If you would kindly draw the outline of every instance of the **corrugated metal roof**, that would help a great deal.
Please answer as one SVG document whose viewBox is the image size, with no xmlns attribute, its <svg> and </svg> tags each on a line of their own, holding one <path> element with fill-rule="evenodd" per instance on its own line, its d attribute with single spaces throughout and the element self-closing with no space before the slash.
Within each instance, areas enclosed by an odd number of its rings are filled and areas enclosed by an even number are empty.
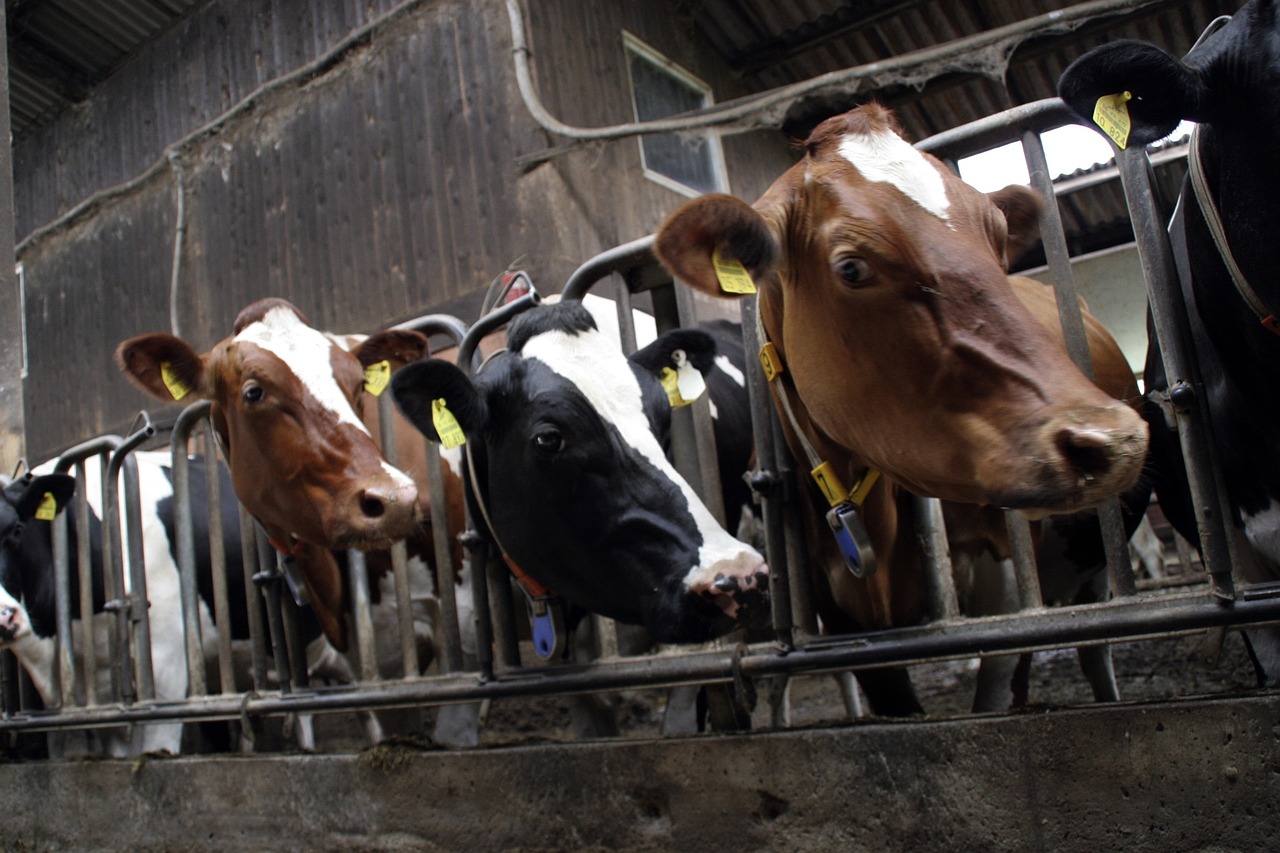
<svg viewBox="0 0 1280 853">
<path fill-rule="evenodd" d="M 11 127 L 14 139 L 20 139 L 82 97 L 130 58 L 141 47 L 174 24 L 203 0 L 6 0 L 8 39 Z"/>
</svg>

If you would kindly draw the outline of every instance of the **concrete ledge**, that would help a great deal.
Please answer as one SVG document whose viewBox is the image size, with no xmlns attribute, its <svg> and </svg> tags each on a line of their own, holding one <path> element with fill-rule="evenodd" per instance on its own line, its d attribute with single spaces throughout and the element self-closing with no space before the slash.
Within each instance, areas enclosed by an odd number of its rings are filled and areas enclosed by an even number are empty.
<svg viewBox="0 0 1280 853">
<path fill-rule="evenodd" d="M 1260 851 L 1280 845 L 1280 693 L 1248 697 L 1081 709 L 942 722 L 876 723 L 758 735 L 509 747 L 457 753 L 386 749 L 345 756 L 233 757 L 13 764 L 0 766 L 3 850 L 58 851 L 481 851 L 485 850 L 780 851 L 1124 851 Z"/>
</svg>

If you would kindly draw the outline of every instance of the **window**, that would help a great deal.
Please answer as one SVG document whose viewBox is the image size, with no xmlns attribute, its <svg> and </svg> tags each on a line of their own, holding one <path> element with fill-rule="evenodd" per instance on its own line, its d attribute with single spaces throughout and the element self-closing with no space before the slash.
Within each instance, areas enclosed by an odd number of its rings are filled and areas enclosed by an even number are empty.
<svg viewBox="0 0 1280 853">
<path fill-rule="evenodd" d="M 658 119 L 708 106 L 714 103 L 709 86 L 631 35 L 623 32 L 631 84 L 635 117 L 639 121 Z M 726 189 L 722 151 L 719 138 L 671 133 L 639 137 L 645 176 L 683 194 L 694 196 L 707 192 L 718 192 Z"/>
</svg>

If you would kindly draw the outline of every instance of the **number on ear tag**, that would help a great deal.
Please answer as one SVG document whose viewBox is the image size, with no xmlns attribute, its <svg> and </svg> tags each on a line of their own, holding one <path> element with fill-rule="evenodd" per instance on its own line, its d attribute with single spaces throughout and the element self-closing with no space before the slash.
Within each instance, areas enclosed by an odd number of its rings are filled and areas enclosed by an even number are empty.
<svg viewBox="0 0 1280 853">
<path fill-rule="evenodd" d="M 689 360 L 684 350 L 677 349 L 672 352 L 672 359 L 676 366 L 677 382 L 680 395 L 687 404 L 693 402 L 705 392 L 706 388 L 704 377 Z"/>
<path fill-rule="evenodd" d="M 757 290 L 750 275 L 743 265 L 734 257 L 722 254 L 718 246 L 712 253 L 713 266 L 718 281 L 722 290 L 728 293 L 741 294 L 755 294 Z"/>
<path fill-rule="evenodd" d="M 842 554 L 847 569 L 857 578 L 864 578 L 874 574 L 877 568 L 877 560 L 865 528 L 860 519 L 854 506 L 846 502 L 833 507 L 826 516 Z"/>
<path fill-rule="evenodd" d="M 366 391 L 376 397 L 380 396 L 389 384 L 391 375 L 390 363 L 387 359 L 365 367 L 364 373 L 365 381 L 364 386 Z"/>
<path fill-rule="evenodd" d="M 51 492 L 45 492 L 36 510 L 34 515 L 37 520 L 46 521 L 53 521 L 57 514 L 58 510 L 57 502 Z"/>
<path fill-rule="evenodd" d="M 444 449 L 451 449 L 466 443 L 466 437 L 460 425 L 452 413 L 447 408 L 445 400 L 441 398 L 433 401 L 432 406 L 432 421 Z"/>
<path fill-rule="evenodd" d="M 191 392 L 191 388 L 184 381 L 173 369 L 169 362 L 161 362 L 160 369 L 162 381 L 168 391 L 175 401 L 180 401 Z"/>
<path fill-rule="evenodd" d="M 1104 96 L 1097 100 L 1092 119 L 1121 149 L 1126 148 L 1128 136 L 1131 128 L 1131 122 L 1126 103 L 1133 98 L 1131 92 L 1126 91 Z"/>
</svg>

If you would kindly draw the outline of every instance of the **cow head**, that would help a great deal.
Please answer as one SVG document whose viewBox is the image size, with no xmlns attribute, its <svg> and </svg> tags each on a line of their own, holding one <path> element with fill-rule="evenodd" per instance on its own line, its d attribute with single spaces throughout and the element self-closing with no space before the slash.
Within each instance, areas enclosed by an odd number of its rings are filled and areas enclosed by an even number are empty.
<svg viewBox="0 0 1280 853">
<path fill-rule="evenodd" d="M 670 402 L 657 377 L 664 368 L 674 368 L 673 352 L 681 349 L 696 368 L 707 372 L 714 358 L 714 343 L 705 333 L 685 329 L 666 334 L 627 360 L 578 302 L 539 306 L 511 324 L 508 350 L 492 358 L 473 381 L 453 365 L 433 359 L 408 366 L 393 379 L 394 396 L 403 413 L 429 437 L 438 438 L 432 403 L 441 399 L 466 433 L 485 505 L 501 548 L 527 573 L 577 605 L 628 623 L 643 624 L 659 641 L 696 642 L 720 634 L 749 617 L 763 617 L 767 568 L 758 552 L 728 535 L 666 458 L 661 444 L 669 425 Z"/>
<path fill-rule="evenodd" d="M 389 372 L 427 353 L 426 338 L 417 332 L 394 330 L 377 333 L 347 348 L 333 337 L 311 327 L 296 307 L 274 297 L 246 306 L 235 322 L 232 334 L 201 356 L 185 341 L 168 334 L 143 335 L 123 342 L 115 353 L 119 366 L 137 385 L 165 402 L 200 398 L 212 400 L 211 419 L 227 460 L 237 496 L 277 544 L 297 551 L 317 614 L 336 647 L 345 648 L 341 576 L 328 549 L 384 547 L 415 532 L 422 517 L 418 491 L 410 477 L 388 464 L 362 421 L 366 367 L 380 366 Z"/>
<path fill-rule="evenodd" d="M 1280 279 L 1275 274 L 1274 225 L 1280 221 L 1280 159 L 1274 155 L 1280 143 L 1280 18 L 1274 1 L 1252 0 L 1180 59 L 1151 44 L 1127 40 L 1109 42 L 1082 55 L 1067 68 L 1059 82 L 1059 92 L 1066 103 L 1088 123 L 1100 98 L 1129 93 L 1123 107 L 1131 123 L 1126 145 L 1145 145 L 1170 134 L 1183 119 L 1199 123 L 1201 159 L 1208 186 L 1221 215 L 1227 243 L 1239 268 L 1269 313 L 1280 317 Z M 1193 197 L 1184 204 L 1192 283 L 1197 293 L 1197 305 L 1229 368 L 1238 378 L 1253 372 L 1258 362 L 1273 362 L 1275 337 L 1261 332 L 1251 309 L 1234 293 Z M 1241 335 L 1263 343 L 1252 347 Z"/>
<path fill-rule="evenodd" d="M 760 287 L 760 315 L 812 427 L 862 462 L 891 476 L 916 493 L 972 503 L 989 503 L 1041 513 L 1084 509 L 1131 485 L 1139 474 L 1146 445 L 1146 426 L 1130 408 L 1105 396 L 1072 365 L 1063 349 L 1024 308 L 1006 277 L 1007 223 L 1027 220 L 1025 205 L 1036 203 L 1030 190 L 1013 186 L 987 197 L 902 140 L 888 111 L 873 104 L 823 122 L 806 142 L 804 159 L 781 177 L 753 207 L 729 196 L 712 195 L 693 200 L 674 212 L 659 230 L 655 251 L 677 278 L 706 293 L 723 296 L 712 254 L 730 255 L 747 267 Z"/>
<path fill-rule="evenodd" d="M 20 640 L 32 633 L 41 637 L 52 637 L 56 629 L 52 620 L 33 621 L 36 614 L 53 614 L 53 607 L 50 538 L 46 523 L 70 500 L 75 488 L 75 479 L 65 474 L 48 474 L 5 484 L 0 495 L 0 645 Z M 43 599 L 29 611 L 23 604 L 23 599 L 34 597 Z M 34 577 L 32 572 L 47 572 L 47 578 Z M 44 530 L 35 529 L 35 525 L 46 525 Z"/>
</svg>

